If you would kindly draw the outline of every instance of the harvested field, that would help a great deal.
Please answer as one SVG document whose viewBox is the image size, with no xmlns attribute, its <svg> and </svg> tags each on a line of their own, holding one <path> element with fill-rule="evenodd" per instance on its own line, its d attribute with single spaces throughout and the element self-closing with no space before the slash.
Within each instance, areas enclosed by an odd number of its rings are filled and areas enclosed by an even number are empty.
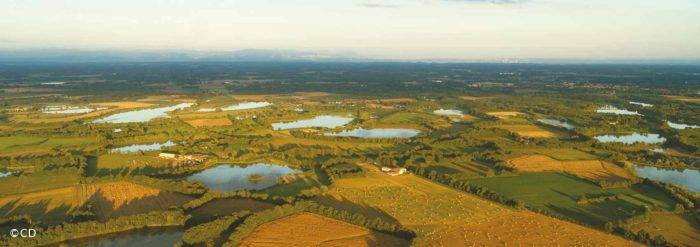
<svg viewBox="0 0 700 247">
<path fill-rule="evenodd" d="M 180 205 L 192 199 L 191 197 L 171 192 L 165 192 L 152 188 L 139 185 L 133 183 L 120 181 L 87 185 L 79 185 L 4 197 L 0 199 L 0 216 L 5 217 L 26 214 L 47 224 L 58 223 L 66 219 L 68 214 L 88 202 L 92 203 L 99 219 L 142 213 L 154 210 L 165 210 L 172 206 Z"/>
<path fill-rule="evenodd" d="M 559 243 L 566 245 L 606 245 L 625 246 L 634 244 L 615 236 L 542 215 L 526 211 L 517 211 L 465 193 L 437 184 L 410 174 L 392 177 L 378 171 L 376 167 L 362 164 L 367 171 L 366 178 L 337 179 L 329 194 L 341 202 L 345 200 L 382 211 L 399 221 L 403 225 L 416 231 L 417 237 L 414 241 L 418 246 L 426 245 L 430 246 L 449 245 L 448 243 L 473 243 L 473 245 L 488 245 L 499 241 L 519 245 L 540 245 L 552 242 L 552 236 L 560 236 Z M 476 236 L 489 236 L 482 239 L 469 234 L 479 234 Z"/>
<path fill-rule="evenodd" d="M 485 96 L 481 97 L 473 96 L 462 96 L 459 98 L 466 100 L 472 101 L 477 100 L 482 100 L 495 98 L 496 97 L 491 97 Z"/>
<path fill-rule="evenodd" d="M 185 122 L 190 125 L 194 127 L 208 127 L 227 126 L 232 125 L 232 122 L 227 118 L 213 118 L 211 119 L 200 119 L 186 120 Z"/>
<path fill-rule="evenodd" d="M 527 124 L 523 125 L 499 125 L 494 127 L 501 128 L 516 134 L 522 137 L 531 138 L 550 138 L 558 136 L 554 133 L 536 126 L 534 125 Z"/>
<path fill-rule="evenodd" d="M 330 93 L 324 92 L 295 92 L 297 93 L 293 93 L 292 95 L 304 98 L 308 98 L 325 97 L 335 95 Z"/>
<path fill-rule="evenodd" d="M 153 156 L 147 156 L 139 154 L 131 154 L 111 153 L 98 156 L 97 163 L 97 170 L 104 169 L 125 168 L 134 169 L 148 166 L 155 167 L 162 167 L 170 165 L 171 160 L 164 159 Z"/>
<path fill-rule="evenodd" d="M 451 246 L 458 242 L 464 246 L 550 246 L 554 243 L 564 246 L 642 246 L 636 243 L 611 235 L 575 224 L 527 211 L 518 211 L 513 213 L 502 215 L 481 223 L 463 225 L 450 229 L 444 233 L 445 237 L 429 241 L 420 245 L 431 246 Z"/>
<path fill-rule="evenodd" d="M 506 163 L 521 171 L 531 172 L 554 171 L 562 171 L 570 173 L 582 178 L 588 179 L 594 181 L 607 181 L 630 180 L 634 179 L 634 175 L 624 169 L 613 164 L 597 160 L 588 160 L 562 161 L 556 160 L 544 155 L 527 155 L 507 160 Z"/>
<path fill-rule="evenodd" d="M 700 97 L 681 96 L 677 95 L 663 95 L 666 97 L 670 99 L 675 100 L 687 102 L 694 103 L 700 103 Z"/>
<path fill-rule="evenodd" d="M 309 213 L 299 213 L 260 225 L 251 235 L 244 239 L 240 246 L 407 246 L 411 243 L 402 239 L 386 234 L 377 232 L 341 221 L 315 214 Z"/>
<path fill-rule="evenodd" d="M 113 182 L 94 185 L 83 185 L 82 192 L 84 198 L 89 196 L 89 199 L 96 208 L 98 217 L 104 219 L 114 217 L 144 213 L 155 210 L 165 210 L 173 206 L 178 206 L 194 198 L 173 192 L 165 191 L 128 182 Z"/>
<path fill-rule="evenodd" d="M 681 215 L 670 213 L 660 213 L 656 212 L 651 214 L 649 222 L 639 224 L 631 226 L 630 229 L 636 232 L 643 229 L 648 232 L 651 236 L 662 235 L 668 241 L 678 246 L 700 246 L 700 225 L 699 225 L 693 221 L 692 216 L 686 215 Z"/>
<path fill-rule="evenodd" d="M 520 115 L 524 114 L 520 112 L 515 112 L 513 111 L 509 112 L 503 111 L 505 112 L 488 112 L 485 114 L 489 115 L 503 119 L 506 119 L 511 117 L 515 117 L 519 115 Z"/>
</svg>

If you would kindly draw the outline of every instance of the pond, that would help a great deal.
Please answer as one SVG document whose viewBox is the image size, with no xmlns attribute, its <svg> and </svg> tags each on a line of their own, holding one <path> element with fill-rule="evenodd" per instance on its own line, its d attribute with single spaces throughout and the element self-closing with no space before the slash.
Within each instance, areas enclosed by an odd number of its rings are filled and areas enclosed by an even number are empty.
<svg viewBox="0 0 700 247">
<path fill-rule="evenodd" d="M 653 105 L 651 104 L 639 102 L 629 101 L 630 104 L 637 105 L 644 107 L 653 107 Z"/>
<path fill-rule="evenodd" d="M 440 108 L 442 109 L 434 110 L 433 113 L 438 115 L 455 116 L 463 116 L 463 112 L 459 110 L 453 109 L 444 109 Z"/>
<path fill-rule="evenodd" d="M 666 139 L 658 134 L 640 134 L 635 132 L 631 134 L 625 135 L 604 135 L 593 137 L 597 140 L 604 143 L 619 142 L 626 144 L 633 144 L 638 142 L 642 143 L 653 144 L 662 143 L 666 141 Z"/>
<path fill-rule="evenodd" d="M 307 128 L 316 127 L 333 128 L 342 126 L 351 122 L 354 118 L 336 116 L 326 115 L 320 115 L 322 116 L 317 116 L 311 119 L 299 120 L 291 122 L 283 123 L 285 122 L 273 123 L 272 126 L 274 130 L 280 130 L 298 128 Z"/>
<path fill-rule="evenodd" d="M 270 187 L 278 184 L 278 180 L 281 176 L 301 172 L 286 166 L 264 163 L 258 163 L 247 166 L 229 165 L 219 165 L 189 176 L 187 180 L 203 182 L 209 189 L 227 192 L 245 189 L 250 190 L 258 190 Z"/>
<path fill-rule="evenodd" d="M 696 170 L 686 169 L 682 171 L 661 169 L 656 167 L 644 166 L 637 166 L 635 169 L 638 176 L 651 179 L 674 184 L 685 187 L 690 191 L 696 192 L 700 192 L 700 171 Z"/>
<path fill-rule="evenodd" d="M 613 106 L 611 106 L 607 105 L 596 110 L 597 113 L 615 114 L 618 115 L 639 115 L 641 116 L 643 114 L 640 114 L 636 111 L 631 111 L 623 109 L 619 109 Z"/>
<path fill-rule="evenodd" d="M 667 121 L 668 126 L 674 129 L 689 129 L 700 128 L 700 126 L 696 125 L 691 125 L 675 123 L 671 122 L 672 121 Z"/>
<path fill-rule="evenodd" d="M 222 111 L 230 111 L 239 110 L 252 109 L 265 107 L 273 104 L 269 102 L 243 102 L 241 103 L 235 104 L 225 107 L 221 108 Z M 202 108 L 197 111 L 200 112 L 211 112 L 216 111 L 216 108 Z"/>
<path fill-rule="evenodd" d="M 0 178 L 7 177 L 13 174 L 10 172 L 0 172 Z"/>
<path fill-rule="evenodd" d="M 97 110 L 102 110 L 107 108 L 102 107 L 95 109 L 86 107 L 68 106 L 47 106 L 42 109 L 42 113 L 51 114 L 79 114 L 88 113 Z"/>
<path fill-rule="evenodd" d="M 369 129 L 357 128 L 352 130 L 345 130 L 340 132 L 334 133 L 325 133 L 324 135 L 328 136 L 349 137 L 367 138 L 371 139 L 378 138 L 409 138 L 417 136 L 421 132 L 414 129 L 388 128 L 383 128 Z"/>
<path fill-rule="evenodd" d="M 148 151 L 152 151 L 159 150 L 163 147 L 170 147 L 175 145 L 177 143 L 175 143 L 171 141 L 169 141 L 162 143 L 140 144 L 134 144 L 127 146 L 116 148 L 111 149 L 109 153 L 134 153 L 142 151 L 146 152 Z"/>
<path fill-rule="evenodd" d="M 553 119 L 538 119 L 537 121 L 542 123 L 545 124 L 554 126 L 564 128 L 568 130 L 571 130 L 575 128 L 575 126 L 566 122 L 561 121 Z"/>
<path fill-rule="evenodd" d="M 183 230 L 175 227 L 165 227 L 167 228 L 144 229 L 104 235 L 75 240 L 71 240 L 64 242 L 69 246 L 94 247 L 115 247 L 138 246 L 173 246 L 182 238 Z"/>
<path fill-rule="evenodd" d="M 143 122 L 147 122 L 155 118 L 162 117 L 167 117 L 167 112 L 169 112 L 182 109 L 187 108 L 193 105 L 193 103 L 181 103 L 176 105 L 165 107 L 155 108 L 149 109 L 137 110 L 114 114 L 97 120 L 93 121 L 93 123 L 126 123 Z"/>
</svg>

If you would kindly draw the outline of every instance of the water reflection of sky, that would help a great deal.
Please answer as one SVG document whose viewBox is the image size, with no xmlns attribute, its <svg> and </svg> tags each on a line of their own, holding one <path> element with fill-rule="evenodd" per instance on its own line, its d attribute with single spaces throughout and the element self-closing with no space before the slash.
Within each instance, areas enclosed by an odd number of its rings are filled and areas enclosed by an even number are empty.
<svg viewBox="0 0 700 247">
<path fill-rule="evenodd" d="M 285 166 L 263 163 L 256 163 L 245 167 L 230 165 L 221 165 L 207 169 L 198 173 L 189 176 L 187 180 L 199 181 L 206 185 L 209 189 L 223 191 L 235 191 L 244 189 L 253 190 L 259 190 L 278 184 L 278 178 L 288 174 L 297 173 L 300 171 Z M 251 175 L 261 175 L 260 181 L 252 181 L 249 179 Z"/>
<path fill-rule="evenodd" d="M 273 123 L 272 126 L 274 130 L 279 130 L 299 128 L 307 128 L 316 127 L 333 128 L 342 126 L 351 122 L 353 118 L 335 116 L 325 115 L 317 116 L 311 119 L 299 120 L 291 122 L 285 122 Z"/>
<path fill-rule="evenodd" d="M 682 186 L 686 187 L 689 191 L 700 192 L 700 171 L 690 169 L 686 169 L 682 171 L 672 170 L 668 170 L 660 169 L 655 167 L 643 166 L 637 166 L 636 171 L 637 175 L 644 178 L 648 178 L 654 180 L 658 180 L 664 182 L 671 183 Z"/>
</svg>

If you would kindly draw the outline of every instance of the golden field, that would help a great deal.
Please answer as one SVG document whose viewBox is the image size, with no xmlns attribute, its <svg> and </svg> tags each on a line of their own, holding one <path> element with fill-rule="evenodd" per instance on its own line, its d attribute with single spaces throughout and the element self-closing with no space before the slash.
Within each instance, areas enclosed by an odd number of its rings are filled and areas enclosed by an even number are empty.
<svg viewBox="0 0 700 247">
<path fill-rule="evenodd" d="M 520 171 L 532 172 L 551 171 L 561 171 L 570 173 L 577 176 L 594 181 L 601 181 L 605 180 L 612 181 L 624 179 L 629 180 L 634 179 L 634 175 L 625 169 L 609 163 L 597 160 L 576 160 L 562 161 L 553 159 L 545 155 L 527 155 L 507 160 L 506 163 Z"/>
<path fill-rule="evenodd" d="M 360 164 L 368 171 L 366 177 L 358 178 L 338 179 L 328 193 L 338 201 L 349 201 L 373 209 L 382 211 L 394 218 L 404 226 L 416 230 L 417 238 L 413 241 L 420 246 L 436 246 L 463 243 L 467 245 L 545 245 L 553 243 L 552 235 L 557 237 L 560 243 L 567 245 L 592 246 L 608 245 L 627 246 L 634 244 L 621 238 L 575 224 L 527 211 L 519 211 L 434 183 L 413 175 L 389 176 L 366 164 Z"/>
<path fill-rule="evenodd" d="M 200 119 L 186 120 L 185 122 L 190 125 L 194 127 L 212 127 L 227 126 L 232 125 L 232 122 L 227 118 L 211 118 L 209 119 Z"/>
<path fill-rule="evenodd" d="M 243 241 L 240 246 L 407 246 L 409 243 L 405 240 L 382 233 L 372 231 L 368 229 L 341 221 L 319 215 L 310 213 L 299 213 L 263 224 L 260 226 Z"/>
<path fill-rule="evenodd" d="M 155 210 L 164 210 L 184 203 L 192 199 L 188 196 L 166 191 L 161 191 L 157 189 L 123 181 L 85 185 L 81 184 L 73 186 L 9 196 L 0 198 L 0 216 L 5 217 L 27 214 L 48 223 L 57 223 L 66 218 L 69 213 L 79 208 L 86 203 L 92 204 L 98 217 L 102 219 L 110 217 L 143 213 Z"/>
</svg>

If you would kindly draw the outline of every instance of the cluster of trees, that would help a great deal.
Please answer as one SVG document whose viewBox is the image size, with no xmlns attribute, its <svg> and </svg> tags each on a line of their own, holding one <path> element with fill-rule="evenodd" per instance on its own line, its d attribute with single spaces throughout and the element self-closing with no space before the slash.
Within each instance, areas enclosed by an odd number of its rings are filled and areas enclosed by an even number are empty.
<svg viewBox="0 0 700 247">
<path fill-rule="evenodd" d="M 360 167 L 356 165 L 344 162 L 340 163 L 335 163 L 330 165 L 322 166 L 322 168 L 330 178 L 336 179 L 346 177 L 351 177 L 360 176 L 364 174 L 364 170 Z"/>
<path fill-rule="evenodd" d="M 35 170 L 48 170 L 60 168 L 68 168 L 66 167 L 78 168 L 84 170 L 87 164 L 86 156 L 69 154 L 63 155 L 51 155 L 45 154 L 43 155 L 31 155 L 11 157 L 0 157 L 0 168 L 15 167 L 31 167 Z"/>
<path fill-rule="evenodd" d="M 642 229 L 636 232 L 622 227 L 618 227 L 613 230 L 613 232 L 627 239 L 635 241 L 651 246 L 665 247 L 666 246 L 674 246 L 665 239 L 662 235 L 658 235 L 653 238 L 648 232 Z"/>
<path fill-rule="evenodd" d="M 700 204 L 700 197 L 693 193 L 688 191 L 685 189 L 672 184 L 656 181 L 649 179 L 645 178 L 642 183 L 658 188 L 662 190 L 675 199 L 680 203 L 683 209 L 680 209 L 676 205 L 677 211 L 682 211 L 685 209 L 697 209 L 696 206 Z"/>
<path fill-rule="evenodd" d="M 253 192 L 246 190 L 242 190 L 230 192 L 224 192 L 213 190 L 209 191 L 200 197 L 196 199 L 190 201 L 186 203 L 181 206 L 185 211 L 190 211 L 199 207 L 215 199 L 231 199 L 235 198 L 244 199 L 253 199 L 272 203 L 277 204 L 282 204 L 294 201 L 293 197 L 288 197 L 272 196 L 266 193 L 262 192 Z"/>
<path fill-rule="evenodd" d="M 619 199 L 620 195 L 618 194 L 614 194 L 616 195 L 610 195 L 592 196 L 588 196 L 582 195 L 577 198 L 577 203 L 580 204 L 597 203 L 606 201 L 611 200 Z"/>
<path fill-rule="evenodd" d="M 240 211 L 224 217 L 189 228 L 184 232 L 181 241 L 183 246 L 199 246 L 203 245 L 210 246 L 220 246 L 222 236 L 228 236 L 227 232 L 231 231 L 247 217 L 252 213 L 249 211 Z"/>
<path fill-rule="evenodd" d="M 634 182 L 634 181 L 629 180 L 625 179 L 609 180 L 601 179 L 603 180 L 589 180 L 592 181 L 604 189 L 613 188 L 626 188 L 631 186 Z"/>
<path fill-rule="evenodd" d="M 0 218 L 0 232 L 7 233 L 12 229 L 16 229 L 27 228 L 34 225 L 39 225 L 40 222 L 35 221 L 30 216 L 26 214 L 18 215 L 8 217 L 4 217 Z"/>
<path fill-rule="evenodd" d="M 629 159 L 637 163 L 645 164 L 658 167 L 673 168 L 684 168 L 687 166 L 685 162 L 675 157 L 669 156 L 662 153 L 655 152 L 649 151 L 638 151 L 634 152 L 628 152 L 627 155 Z"/>
<path fill-rule="evenodd" d="M 189 216 L 186 216 L 183 211 L 174 209 L 163 211 L 154 211 L 147 213 L 127 216 L 111 219 L 105 222 L 94 221 L 90 221 L 75 223 L 66 223 L 45 229 L 37 229 L 42 234 L 38 234 L 33 238 L 11 238 L 7 236 L 0 238 L 0 242 L 8 243 L 11 246 L 34 246 L 54 244 L 69 240 L 104 234 L 113 233 L 150 227 L 183 226 Z"/>
<path fill-rule="evenodd" d="M 286 204 L 267 210 L 256 213 L 246 218 L 234 231 L 229 237 L 224 246 L 236 246 L 240 244 L 242 240 L 253 232 L 259 225 L 287 216 L 302 212 L 308 212 L 318 214 L 368 228 L 374 230 L 386 233 L 409 240 L 412 240 L 415 236 L 414 232 L 399 225 L 387 222 L 379 218 L 369 219 L 362 215 L 341 210 L 325 206 L 309 201 L 300 201 L 293 204 Z"/>
<path fill-rule="evenodd" d="M 471 184 L 468 182 L 460 179 L 456 179 L 449 175 L 439 173 L 434 170 L 428 172 L 425 168 L 414 166 L 410 166 L 406 169 L 418 175 L 439 183 L 444 184 L 456 189 L 479 196 L 483 198 L 509 206 L 518 209 L 525 209 L 525 204 L 521 201 L 503 196 L 493 191 L 478 185 Z"/>
</svg>

